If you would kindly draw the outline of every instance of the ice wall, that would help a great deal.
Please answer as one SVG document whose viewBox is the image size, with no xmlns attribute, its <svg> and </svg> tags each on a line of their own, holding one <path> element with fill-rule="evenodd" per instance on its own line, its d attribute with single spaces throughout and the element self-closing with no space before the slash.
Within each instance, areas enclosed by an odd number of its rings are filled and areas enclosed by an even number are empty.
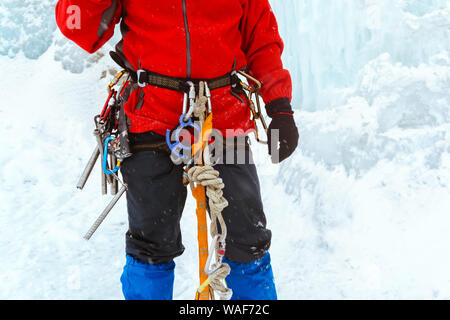
<svg viewBox="0 0 450 320">
<path fill-rule="evenodd" d="M 43 55 L 52 45 L 55 46 L 54 59 L 61 64 L 62 68 L 73 73 L 82 73 L 85 69 L 98 61 L 107 55 L 113 44 L 119 41 L 120 33 L 119 31 L 110 42 L 95 55 L 91 56 L 75 44 L 67 39 L 57 30 L 54 10 L 57 0 L 0 0 L 0 55 L 4 55 L 13 58 L 22 53 L 27 59 L 37 59 Z M 113 62 L 107 65 L 113 65 Z"/>
<path fill-rule="evenodd" d="M 366 172 L 381 161 L 405 157 L 419 150 L 429 150 L 425 157 L 437 165 L 439 157 L 447 151 L 448 135 L 443 128 L 450 124 L 450 73 L 449 69 L 450 41 L 450 1 L 432 0 L 428 1 L 354 0 L 313 1 L 301 0 L 271 0 L 287 47 L 284 56 L 287 67 L 293 72 L 295 95 L 293 106 L 299 110 L 298 117 L 301 134 L 301 153 L 328 168 L 343 166 L 348 173 Z M 294 161 L 289 165 L 285 165 L 286 170 L 295 170 L 299 165 Z M 292 180 L 287 174 L 285 183 L 290 189 Z"/>
<path fill-rule="evenodd" d="M 53 40 L 53 36 L 56 26 L 54 15 L 54 6 L 57 0 L 0 0 L 0 55 L 6 55 L 12 58 L 21 52 L 29 59 L 36 59 L 42 55 L 50 46 Z"/>
<path fill-rule="evenodd" d="M 394 63 L 400 62 L 407 66 L 415 66 L 427 61 L 430 56 L 450 49 L 449 20 L 445 10 L 438 10 L 448 7 L 448 1 L 443 0 L 270 0 L 278 19 L 281 32 L 285 41 L 286 49 L 284 57 L 287 66 L 291 71 L 295 82 L 294 107 L 304 110 L 320 110 L 330 108 L 341 102 L 342 88 L 353 86 L 362 67 L 383 53 L 389 53 Z"/>
<path fill-rule="evenodd" d="M 428 298 L 433 299 L 450 297 L 450 292 L 444 284 L 450 282 L 447 270 L 450 266 L 448 238 L 450 199 L 450 1 L 272 0 L 286 44 L 285 62 L 293 74 L 295 90 L 293 103 L 300 132 L 300 146 L 296 153 L 280 167 L 278 181 L 298 206 L 291 213 L 296 226 L 286 222 L 283 236 L 290 233 L 292 253 L 284 257 L 299 263 L 294 270 L 303 281 L 300 291 L 303 297 L 340 298 Z"/>
</svg>

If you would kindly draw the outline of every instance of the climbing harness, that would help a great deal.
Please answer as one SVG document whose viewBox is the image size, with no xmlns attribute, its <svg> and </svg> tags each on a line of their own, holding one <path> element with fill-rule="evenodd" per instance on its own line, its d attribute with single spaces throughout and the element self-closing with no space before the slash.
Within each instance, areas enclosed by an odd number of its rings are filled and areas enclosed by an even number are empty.
<svg viewBox="0 0 450 320">
<path fill-rule="evenodd" d="M 100 215 L 84 237 L 88 241 L 104 220 L 121 197 L 126 191 L 128 187 L 118 176 L 118 172 L 122 161 L 131 155 L 127 139 L 126 122 L 124 116 L 122 96 L 125 88 L 129 83 L 129 78 L 126 71 L 121 71 L 111 82 L 107 87 L 108 93 L 107 99 L 100 114 L 94 117 L 95 128 L 93 133 L 96 139 L 97 144 L 77 184 L 77 188 L 82 190 L 91 174 L 94 167 L 98 159 L 101 158 L 101 188 L 103 196 L 108 193 L 108 185 L 111 185 L 110 192 L 114 197 Z M 118 90 L 114 89 L 119 83 L 125 77 Z M 121 185 L 120 191 L 118 187 L 119 182 Z"/>
<path fill-rule="evenodd" d="M 268 143 L 261 140 L 258 129 L 257 120 L 261 121 L 263 127 L 267 134 L 267 126 L 261 113 L 260 96 L 261 82 L 243 71 L 234 71 L 221 77 L 209 80 L 172 78 L 142 69 L 135 72 L 126 68 L 117 74 L 108 86 L 108 98 L 100 114 L 94 118 L 95 126 L 94 134 L 97 144 L 79 180 L 77 187 L 83 189 L 97 161 L 101 157 L 102 194 L 107 194 L 109 184 L 113 198 L 86 234 L 85 239 L 89 240 L 127 189 L 127 185 L 119 178 L 118 174 L 122 162 L 134 153 L 143 150 L 163 150 L 170 153 L 172 161 L 177 164 L 185 161 L 183 183 L 190 187 L 197 204 L 196 212 L 197 218 L 199 254 L 199 272 L 200 284 L 196 293 L 196 300 L 214 300 L 216 295 L 222 300 L 230 300 L 233 291 L 226 286 L 225 279 L 230 272 L 230 266 L 223 261 L 226 251 L 227 227 L 221 212 L 229 205 L 223 194 L 224 184 L 218 171 L 212 167 L 210 149 L 210 141 L 213 130 L 213 114 L 211 98 L 211 91 L 220 88 L 230 86 L 230 93 L 243 102 L 243 95 L 250 108 L 255 127 L 255 134 L 257 142 Z M 127 98 L 122 97 L 128 85 L 143 88 L 149 85 L 155 86 L 184 93 L 183 105 L 178 126 L 173 130 L 167 130 L 165 141 L 155 143 L 131 144 L 128 138 L 128 122 L 123 108 Z M 189 143 L 182 141 L 183 130 L 189 130 L 196 138 Z M 211 244 L 208 248 L 207 206 L 209 211 Z M 118 191 L 118 182 L 123 186 Z M 247 83 L 242 80 L 239 75 L 246 79 Z M 119 84 L 119 90 L 115 89 Z"/>
<path fill-rule="evenodd" d="M 167 77 L 143 70 L 138 70 L 135 76 L 135 81 L 142 87 L 152 85 L 181 92 L 184 94 L 182 113 L 179 119 L 179 125 L 173 130 L 166 130 L 166 143 L 171 152 L 171 159 L 175 164 L 185 163 L 185 169 L 183 181 L 185 185 L 189 185 L 197 204 L 196 212 L 198 233 L 199 271 L 200 285 L 196 293 L 196 300 L 206 300 L 215 299 L 216 294 L 220 300 L 230 300 L 233 291 L 226 286 L 225 279 L 230 271 L 230 266 L 222 261 L 226 251 L 226 243 L 227 227 L 222 216 L 222 210 L 229 205 L 223 194 L 224 183 L 210 161 L 209 146 L 210 137 L 213 130 L 213 118 L 211 98 L 211 90 L 230 85 L 232 95 L 244 102 L 240 96 L 244 96 L 250 108 L 255 126 L 255 134 L 257 142 L 268 143 L 261 140 L 258 130 L 257 120 L 260 120 L 267 134 L 267 127 L 261 112 L 259 92 L 261 88 L 261 82 L 242 71 L 234 71 L 225 76 L 211 80 L 203 80 L 181 79 Z M 183 131 L 190 129 L 196 139 L 190 145 L 181 139 Z M 207 200 L 209 209 L 211 245 L 208 249 Z M 238 75 L 244 77 L 248 83 L 244 82 Z"/>
</svg>

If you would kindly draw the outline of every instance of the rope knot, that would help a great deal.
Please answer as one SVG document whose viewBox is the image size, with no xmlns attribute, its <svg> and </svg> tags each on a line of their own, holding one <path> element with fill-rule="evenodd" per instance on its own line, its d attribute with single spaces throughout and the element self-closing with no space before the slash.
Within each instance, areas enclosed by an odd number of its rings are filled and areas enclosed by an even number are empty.
<svg viewBox="0 0 450 320">
<path fill-rule="evenodd" d="M 215 253 L 217 262 L 212 268 L 214 271 L 209 274 L 210 285 L 213 290 L 217 292 L 222 300 L 230 300 L 233 291 L 224 285 L 224 280 L 230 272 L 230 268 L 228 264 L 223 263 L 221 258 L 219 255 L 220 244 L 226 240 L 227 230 L 225 222 L 222 216 L 223 209 L 228 206 L 228 202 L 223 196 L 223 190 L 225 186 L 219 172 L 209 165 L 204 166 L 195 166 L 189 169 L 188 174 L 189 180 L 193 189 L 195 183 L 206 187 L 206 194 L 208 198 L 209 207 L 211 222 L 211 228 L 210 232 L 212 237 L 218 237 L 218 240 L 215 245 Z M 221 234 L 218 233 L 218 222 L 220 224 Z"/>
</svg>

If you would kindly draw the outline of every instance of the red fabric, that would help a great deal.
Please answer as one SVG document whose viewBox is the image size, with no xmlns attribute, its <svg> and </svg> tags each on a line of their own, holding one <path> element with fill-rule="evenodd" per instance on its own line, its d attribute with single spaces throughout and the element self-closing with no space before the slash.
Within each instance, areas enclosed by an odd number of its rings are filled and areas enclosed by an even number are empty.
<svg viewBox="0 0 450 320">
<path fill-rule="evenodd" d="M 247 66 L 250 73 L 263 82 L 262 97 L 266 103 L 278 98 L 291 98 L 292 87 L 289 72 L 283 68 L 281 58 L 283 43 L 279 35 L 277 24 L 268 0 L 186 0 L 188 28 L 191 39 L 191 78 L 200 78 L 205 79 L 218 77 L 230 72 L 236 59 L 236 70 Z M 187 36 L 183 12 L 183 0 L 59 0 L 56 7 L 56 20 L 62 33 L 92 54 L 113 36 L 115 26 L 122 18 L 123 54 L 136 71 L 141 62 L 141 68 L 174 77 L 187 77 Z M 183 94 L 165 89 L 148 86 L 143 89 L 145 94 L 142 108 L 136 111 L 140 90 L 134 91 L 124 109 L 131 120 L 130 131 L 136 133 L 150 131 L 165 134 L 165 129 L 172 129 L 177 125 L 182 109 Z M 222 88 L 212 91 L 213 119 L 214 127 L 224 132 L 228 129 L 240 129 L 246 131 L 253 128 L 253 124 L 250 120 L 250 111 L 247 105 L 243 104 L 229 93 L 230 88 Z M 70 6 L 79 6 L 81 17 L 80 29 L 69 29 L 67 21 L 70 17 Z M 115 14 L 109 25 L 101 24 L 105 11 L 115 8 Z M 99 32 L 99 28 L 104 28 L 103 32 Z"/>
</svg>

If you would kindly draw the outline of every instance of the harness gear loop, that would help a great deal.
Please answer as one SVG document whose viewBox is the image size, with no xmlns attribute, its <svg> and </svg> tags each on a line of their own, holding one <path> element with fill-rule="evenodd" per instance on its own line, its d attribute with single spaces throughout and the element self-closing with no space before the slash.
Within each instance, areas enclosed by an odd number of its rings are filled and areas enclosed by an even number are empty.
<svg viewBox="0 0 450 320">
<path fill-rule="evenodd" d="M 227 228 L 224 220 L 222 216 L 222 210 L 229 205 L 223 194 L 224 184 L 218 171 L 211 166 L 207 144 L 212 131 L 212 119 L 210 93 L 207 83 L 200 81 L 199 94 L 195 102 L 193 113 L 196 118 L 198 118 L 202 129 L 197 141 L 192 147 L 192 155 L 194 159 L 193 166 L 187 169 L 188 180 L 190 184 L 192 192 L 197 201 L 198 236 L 199 246 L 200 274 L 200 286 L 197 291 L 196 300 L 205 300 L 214 299 L 214 293 L 216 292 L 221 300 L 229 300 L 232 294 L 232 290 L 226 287 L 225 280 L 226 276 L 230 273 L 230 268 L 228 264 L 223 263 L 222 259 L 225 254 L 225 241 L 227 233 Z M 208 250 L 208 239 L 206 221 L 206 198 L 208 198 L 209 209 L 210 213 L 210 235 L 214 240 L 211 246 L 211 250 Z M 215 263 L 210 267 L 213 254 L 215 258 Z M 219 235 L 219 224 L 221 232 Z"/>
</svg>

